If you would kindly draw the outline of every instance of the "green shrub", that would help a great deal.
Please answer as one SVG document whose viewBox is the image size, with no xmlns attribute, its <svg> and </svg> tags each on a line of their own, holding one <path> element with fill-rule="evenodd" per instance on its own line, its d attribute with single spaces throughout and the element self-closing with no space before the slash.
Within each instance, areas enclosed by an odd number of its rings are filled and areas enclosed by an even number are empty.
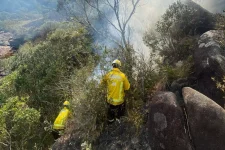
<svg viewBox="0 0 225 150">
<path fill-rule="evenodd" d="M 173 66 L 167 65 L 162 65 L 161 68 L 161 72 L 166 78 L 166 82 L 169 84 L 173 82 L 175 80 L 180 79 L 178 78 L 183 78 L 188 77 L 191 73 L 193 65 L 193 59 L 192 57 L 188 57 L 188 59 L 186 61 L 180 62 L 180 65 Z"/>
<path fill-rule="evenodd" d="M 29 142 L 37 137 L 38 137 L 38 125 L 40 117 L 40 112 L 39 112 L 33 108 L 29 108 L 27 104 L 26 104 L 28 99 L 26 98 L 13 97 L 6 100 L 8 101 L 0 108 L 0 133 L 1 131 L 0 138 L 0 149 L 31 149 L 33 145 Z"/>
<path fill-rule="evenodd" d="M 16 96 L 15 83 L 15 79 L 17 78 L 18 72 L 19 71 L 15 71 L 13 72 L 7 76 L 1 79 L 0 80 L 0 105 L 5 102 L 7 98 L 14 96 Z"/>
<path fill-rule="evenodd" d="M 222 14 L 216 14 L 216 29 L 219 30 L 225 30 L 225 16 Z"/>
<path fill-rule="evenodd" d="M 18 70 L 18 68 L 21 68 L 15 81 L 15 87 L 17 92 L 21 95 L 26 94 L 30 96 L 30 105 L 36 108 L 42 108 L 42 113 L 48 116 L 52 116 L 52 112 L 56 112 L 55 108 L 57 108 L 65 98 L 63 90 L 55 92 L 55 90 L 59 81 L 70 77 L 74 69 L 85 66 L 86 63 L 91 54 L 91 41 L 87 32 L 84 28 L 79 27 L 75 26 L 76 27 L 72 27 L 64 29 L 58 29 L 49 35 L 46 40 L 37 44 L 28 43 L 21 47 L 18 53 L 12 60 L 11 66 L 12 70 Z M 48 109 L 51 108 L 51 111 Z"/>
<path fill-rule="evenodd" d="M 7 76 L 1 79 L 0 84 L 0 98 L 3 109 L 8 102 L 10 97 L 14 96 L 23 97 L 27 97 L 26 108 L 33 108 L 28 110 L 19 110 L 12 114 L 8 114 L 8 117 L 15 118 L 14 121 L 19 127 L 22 122 L 31 121 L 32 118 L 27 118 L 19 115 L 19 113 L 28 114 L 36 113 L 33 111 L 37 109 L 40 114 L 40 119 L 36 123 L 39 128 L 33 128 L 33 132 L 29 134 L 29 138 L 32 137 L 29 141 L 27 136 L 20 140 L 21 136 L 18 130 L 22 130 L 22 127 L 18 128 L 14 127 L 12 131 L 18 133 L 14 140 L 18 140 L 17 147 L 26 146 L 36 146 L 39 148 L 45 148 L 52 144 L 53 141 L 49 132 L 44 130 L 45 126 L 44 121 L 53 122 L 59 110 L 59 108 L 64 100 L 72 97 L 71 84 L 69 83 L 60 88 L 60 84 L 69 80 L 76 75 L 79 69 L 83 68 L 90 63 L 94 65 L 95 57 L 92 52 L 92 42 L 91 37 L 84 28 L 77 24 L 66 24 L 50 32 L 45 40 L 41 41 L 29 42 L 23 45 L 15 55 L 16 56 L 11 57 L 9 63 L 9 69 L 11 73 Z M 2 138 L 6 138 L 8 130 L 6 131 Z"/>
<path fill-rule="evenodd" d="M 93 72 L 95 68 L 95 64 L 91 59 L 87 65 L 87 66 L 75 71 L 73 75 L 72 75 L 70 79 L 62 81 L 59 85 L 59 89 L 62 89 L 64 87 L 71 87 L 69 88 L 64 88 L 65 92 L 66 93 L 71 94 L 71 104 L 73 115 L 73 117 L 68 124 L 66 133 L 74 133 L 82 139 L 85 140 L 92 141 L 96 140 L 96 139 L 100 134 L 106 121 L 106 107 L 105 96 L 103 90 L 99 84 L 98 80 L 92 78 Z"/>
<path fill-rule="evenodd" d="M 216 84 L 217 88 L 221 90 L 223 93 L 223 98 L 225 98 L 225 76 L 223 76 L 222 80 L 218 81 L 217 79 L 213 78 L 211 79 L 216 82 Z M 225 109 L 225 106 L 224 107 Z"/>
</svg>

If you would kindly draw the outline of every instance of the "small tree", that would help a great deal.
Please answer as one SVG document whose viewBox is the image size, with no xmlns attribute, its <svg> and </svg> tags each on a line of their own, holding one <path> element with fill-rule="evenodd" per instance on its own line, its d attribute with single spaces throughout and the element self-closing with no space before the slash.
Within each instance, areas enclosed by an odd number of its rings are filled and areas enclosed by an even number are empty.
<svg viewBox="0 0 225 150">
<path fill-rule="evenodd" d="M 199 6 L 192 4 L 187 5 L 182 3 L 178 1 L 178 2 L 172 4 L 163 16 L 161 20 L 157 24 L 156 33 L 149 31 L 147 31 L 143 39 L 146 45 L 156 52 L 160 54 L 164 58 L 164 62 L 168 64 L 173 65 L 179 61 L 183 61 L 184 60 L 193 54 L 193 51 L 197 44 L 197 38 L 199 33 L 197 32 L 200 27 L 204 26 L 203 22 L 206 24 L 211 21 L 206 20 L 212 18 L 210 14 L 204 10 L 202 10 Z M 202 21 L 198 16 L 203 14 L 206 19 Z"/>
</svg>

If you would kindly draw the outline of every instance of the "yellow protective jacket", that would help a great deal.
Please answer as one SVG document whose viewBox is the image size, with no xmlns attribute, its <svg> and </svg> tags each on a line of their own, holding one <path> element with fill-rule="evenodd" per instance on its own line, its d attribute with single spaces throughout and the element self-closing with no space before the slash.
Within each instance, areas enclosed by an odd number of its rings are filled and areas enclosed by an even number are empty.
<svg viewBox="0 0 225 150">
<path fill-rule="evenodd" d="M 104 76 L 102 82 L 107 84 L 107 102 L 110 104 L 115 106 L 124 103 L 124 90 L 129 90 L 130 86 L 130 84 L 125 74 L 121 72 L 118 68 L 113 68 L 111 71 Z"/>
<path fill-rule="evenodd" d="M 69 109 L 65 107 L 64 107 L 60 112 L 58 116 L 57 117 L 54 122 L 53 129 L 60 130 L 65 128 L 65 125 L 67 120 L 71 115 L 71 113 Z"/>
</svg>

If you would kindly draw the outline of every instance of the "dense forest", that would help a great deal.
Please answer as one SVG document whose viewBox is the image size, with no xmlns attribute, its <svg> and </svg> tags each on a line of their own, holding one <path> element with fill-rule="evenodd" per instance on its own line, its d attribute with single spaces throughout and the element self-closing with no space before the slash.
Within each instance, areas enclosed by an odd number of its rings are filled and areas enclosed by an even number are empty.
<svg viewBox="0 0 225 150">
<path fill-rule="evenodd" d="M 131 37 L 135 31 L 131 29 L 130 24 L 138 8 L 142 6 L 142 0 L 133 0 L 124 2 L 117 0 L 28 0 L 2 0 L 0 4 L 0 150 L 45 150 L 49 149 L 68 150 L 72 149 L 99 150 L 129 149 L 134 150 L 150 149 L 154 150 L 169 149 L 179 150 L 184 149 L 224 150 L 225 146 L 224 142 L 219 141 L 225 137 L 225 113 L 224 109 L 225 79 L 225 17 L 222 9 L 216 13 L 211 12 L 190 0 L 171 3 L 153 27 L 146 28 L 141 40 L 147 48 L 143 52 L 132 43 Z M 102 78 L 111 68 L 111 64 L 114 59 L 119 59 L 122 63 L 121 70 L 126 74 L 131 86 L 129 91 L 125 92 L 126 110 L 125 116 L 120 121 L 110 125 L 107 124 L 106 88 L 100 84 Z M 61 137 L 55 141 L 52 135 L 52 125 L 66 99 L 71 103 L 72 118 L 67 122 L 65 131 Z M 216 138 L 210 142 L 212 136 Z M 175 140 L 167 140 L 171 137 Z M 193 119 L 192 116 L 200 117 Z M 225 3 L 218 3 L 225 6 Z"/>
</svg>

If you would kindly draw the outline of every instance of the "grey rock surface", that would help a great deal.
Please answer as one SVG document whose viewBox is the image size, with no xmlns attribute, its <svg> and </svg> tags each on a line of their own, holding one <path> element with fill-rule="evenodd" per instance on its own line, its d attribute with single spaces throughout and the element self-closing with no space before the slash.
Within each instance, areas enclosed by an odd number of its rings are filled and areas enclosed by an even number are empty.
<svg viewBox="0 0 225 150">
<path fill-rule="evenodd" d="M 149 106 L 149 113 L 147 125 L 148 128 L 149 142 L 152 148 L 152 150 L 191 150 L 191 145 L 189 141 L 188 134 L 186 134 L 185 127 L 185 121 L 181 107 L 178 105 L 175 94 L 171 92 L 158 92 L 152 99 Z"/>
<path fill-rule="evenodd" d="M 184 101 L 186 105 L 188 115 L 188 119 L 191 131 L 191 134 L 194 142 L 195 148 L 197 150 L 224 150 L 225 148 L 225 141 L 224 143 L 225 135 L 225 110 L 217 104 L 212 100 L 204 95 L 193 89 L 188 87 L 184 87 L 186 88 L 183 88 L 183 95 Z"/>
<path fill-rule="evenodd" d="M 224 32 L 215 30 L 212 30 L 207 32 L 202 35 L 201 36 L 198 42 L 199 47 L 195 50 L 194 55 L 194 64 L 196 75 L 198 82 L 198 84 L 196 89 L 200 92 L 212 99 L 221 106 L 223 106 L 224 102 L 223 95 L 220 90 L 218 90 L 216 86 L 216 82 L 211 79 L 214 78 L 219 81 L 225 74 L 225 53 L 224 49 L 220 46 L 219 42 L 222 38 L 224 41 Z"/>
</svg>

